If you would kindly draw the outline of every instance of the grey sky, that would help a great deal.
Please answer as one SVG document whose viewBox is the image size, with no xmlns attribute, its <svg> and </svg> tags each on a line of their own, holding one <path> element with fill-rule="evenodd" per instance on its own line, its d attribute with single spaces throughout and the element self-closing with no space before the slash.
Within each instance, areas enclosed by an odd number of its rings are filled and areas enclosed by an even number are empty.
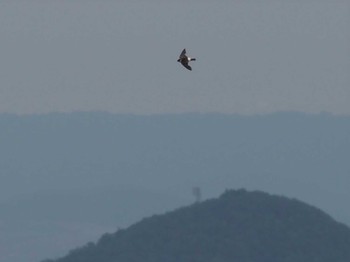
<svg viewBox="0 0 350 262">
<path fill-rule="evenodd" d="M 350 1 L 252 1 L 118 1 L 37 1 L 28 1 L 1 1 L 0 6 L 0 112 L 29 113 L 43 113 L 57 111 L 101 110 L 119 113 L 142 113 L 215 112 L 251 114 L 287 110 L 310 112 L 326 111 L 338 114 L 350 114 Z M 190 55 L 196 57 L 192 72 L 187 71 L 176 62 L 179 53 L 185 46 Z"/>
</svg>

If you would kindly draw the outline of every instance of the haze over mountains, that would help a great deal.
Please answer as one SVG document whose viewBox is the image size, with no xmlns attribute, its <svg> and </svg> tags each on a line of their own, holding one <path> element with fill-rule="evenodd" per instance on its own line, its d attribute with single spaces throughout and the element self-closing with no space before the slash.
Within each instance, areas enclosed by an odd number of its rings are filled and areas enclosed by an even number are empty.
<svg viewBox="0 0 350 262">
<path fill-rule="evenodd" d="M 175 208 L 194 201 L 191 191 L 194 186 L 201 187 L 204 198 L 216 196 L 227 188 L 240 188 L 257 189 L 297 198 L 323 209 L 338 220 L 350 225 L 350 211 L 345 207 L 346 199 L 350 198 L 348 187 L 350 183 L 350 117 L 325 114 L 307 115 L 300 113 L 278 113 L 269 115 L 251 116 L 208 114 L 161 115 L 145 116 L 120 115 L 98 112 L 20 116 L 8 114 L 0 115 L 0 222 L 1 235 L 0 260 L 10 262 L 30 262 L 60 255 L 63 251 L 96 239 L 104 232 L 112 232 L 117 228 L 127 226 L 143 217 Z"/>
<path fill-rule="evenodd" d="M 247 192 L 243 190 L 228 190 L 217 199 L 212 199 L 175 210 L 162 215 L 157 215 L 144 219 L 124 230 L 120 230 L 112 234 L 104 234 L 96 244 L 91 242 L 84 246 L 70 251 L 68 255 L 56 260 L 46 260 L 46 262 L 125 262 L 132 261 L 161 262 L 165 261 L 204 262 L 219 261 L 228 262 L 232 261 L 251 262 L 327 262 L 331 261 L 346 262 L 350 261 L 350 228 L 338 223 L 322 211 L 299 201 L 279 196 L 273 196 L 260 192 Z"/>
</svg>

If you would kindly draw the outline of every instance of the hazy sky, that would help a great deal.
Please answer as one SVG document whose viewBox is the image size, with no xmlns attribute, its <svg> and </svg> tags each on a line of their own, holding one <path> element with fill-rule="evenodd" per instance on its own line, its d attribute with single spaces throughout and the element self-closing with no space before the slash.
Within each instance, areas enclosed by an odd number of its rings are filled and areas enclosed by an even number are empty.
<svg viewBox="0 0 350 262">
<path fill-rule="evenodd" d="M 157 1 L 107 0 L 95 1 L 61 0 L 23 1 L 0 1 L 0 112 L 27 113 L 43 113 L 55 111 L 82 111 L 101 110 L 118 113 L 168 113 L 191 112 L 262 113 L 285 110 L 293 110 L 307 112 L 319 112 L 326 111 L 338 114 L 350 114 L 350 1 L 344 0 L 323 1 L 319 0 L 271 1 L 250 0 L 210 1 Z M 183 48 L 187 48 L 189 55 L 196 57 L 191 73 L 175 61 Z"/>
</svg>

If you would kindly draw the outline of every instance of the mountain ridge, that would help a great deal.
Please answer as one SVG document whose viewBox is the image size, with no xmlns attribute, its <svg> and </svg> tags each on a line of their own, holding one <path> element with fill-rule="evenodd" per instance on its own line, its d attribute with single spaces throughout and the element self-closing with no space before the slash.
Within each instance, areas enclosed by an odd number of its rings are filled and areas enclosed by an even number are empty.
<svg viewBox="0 0 350 262">
<path fill-rule="evenodd" d="M 348 187 L 350 164 L 348 157 L 350 153 L 350 117 L 330 114 L 306 114 L 295 112 L 284 112 L 262 115 L 180 114 L 143 116 L 137 115 L 120 115 L 101 112 L 76 112 L 72 113 L 56 113 L 41 115 L 26 115 L 0 114 L 0 179 L 0 207 L 0 220 L 4 230 L 0 237 L 1 247 L 0 260 L 11 262 L 33 262 L 45 257 L 54 257 L 73 246 L 78 246 L 92 239 L 96 239 L 102 232 L 110 232 L 108 228 L 127 225 L 147 215 L 176 207 L 194 200 L 191 194 L 192 187 L 201 187 L 204 199 L 216 196 L 226 188 L 244 188 L 295 197 L 322 209 L 337 219 L 350 225 L 350 212 L 344 206 L 344 199 L 350 198 Z M 114 212 L 94 212 L 87 205 L 84 195 L 92 196 L 90 189 L 106 188 L 125 189 L 116 204 L 111 201 L 103 202 L 96 192 L 100 210 L 109 210 Z M 140 194 L 134 195 L 132 188 L 146 192 L 164 192 L 165 197 L 159 197 L 159 207 L 141 212 L 137 206 L 125 204 L 121 199 L 132 199 L 131 203 L 141 203 L 138 198 L 144 198 Z M 93 230 L 94 238 L 79 234 L 69 237 L 75 229 L 64 232 L 61 228 L 68 219 L 70 230 L 78 219 L 87 227 L 80 227 L 82 232 L 90 232 L 90 223 L 97 227 Z M 35 221 L 41 221 L 53 229 L 46 236 Z M 123 213 L 123 219 L 116 214 L 122 210 L 130 210 Z M 107 221 L 108 229 L 100 229 Z M 67 191 L 72 199 L 67 200 Z M 50 201 L 56 205 L 50 207 Z M 59 207 L 52 212 L 55 206 Z"/>
<path fill-rule="evenodd" d="M 241 190 L 228 190 L 219 197 L 176 209 L 166 213 L 145 218 L 129 227 L 110 234 L 103 235 L 96 244 L 91 242 L 83 247 L 73 250 L 65 257 L 55 260 L 48 260 L 44 262 L 72 262 L 151 261 L 186 261 L 247 261 L 262 262 L 269 261 L 274 262 L 295 261 L 344 262 L 350 260 L 350 228 L 341 223 L 337 222 L 330 216 L 317 208 L 297 200 L 275 195 L 271 195 L 260 191 L 250 191 Z"/>
</svg>

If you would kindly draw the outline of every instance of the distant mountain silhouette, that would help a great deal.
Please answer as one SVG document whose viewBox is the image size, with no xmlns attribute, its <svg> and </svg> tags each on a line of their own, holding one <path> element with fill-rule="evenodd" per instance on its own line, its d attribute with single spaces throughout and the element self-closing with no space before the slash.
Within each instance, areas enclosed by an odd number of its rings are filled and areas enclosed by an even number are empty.
<svg viewBox="0 0 350 262">
<path fill-rule="evenodd" d="M 83 247 L 73 250 L 65 257 L 55 260 L 46 260 L 46 262 L 168 262 L 211 262 L 215 261 L 230 262 L 234 261 L 248 262 L 350 262 L 350 229 L 344 225 L 337 222 L 328 215 L 320 210 L 297 200 L 256 191 L 252 192 L 242 190 L 229 190 L 216 199 L 208 200 L 175 210 L 162 215 L 155 215 L 124 229 L 112 234 L 105 234 L 96 244 L 90 243 Z"/>
<path fill-rule="evenodd" d="M 244 188 L 263 191 L 297 198 L 320 208 L 339 221 L 350 224 L 350 211 L 346 206 L 346 199 L 350 198 L 349 186 L 350 182 L 350 117 L 330 114 L 307 114 L 292 112 L 282 112 L 265 115 L 173 114 L 145 116 L 112 114 L 103 112 L 77 112 L 73 113 L 55 113 L 44 115 L 24 115 L 0 114 L 0 226 L 2 230 L 0 236 L 0 261 L 13 262 L 36 262 L 48 257 L 53 258 L 72 248 L 96 239 L 105 232 L 112 232 L 115 228 L 128 226 L 144 217 L 176 208 L 193 202 L 192 188 L 198 186 L 202 187 L 203 199 L 215 197 L 226 188 Z"/>
</svg>

